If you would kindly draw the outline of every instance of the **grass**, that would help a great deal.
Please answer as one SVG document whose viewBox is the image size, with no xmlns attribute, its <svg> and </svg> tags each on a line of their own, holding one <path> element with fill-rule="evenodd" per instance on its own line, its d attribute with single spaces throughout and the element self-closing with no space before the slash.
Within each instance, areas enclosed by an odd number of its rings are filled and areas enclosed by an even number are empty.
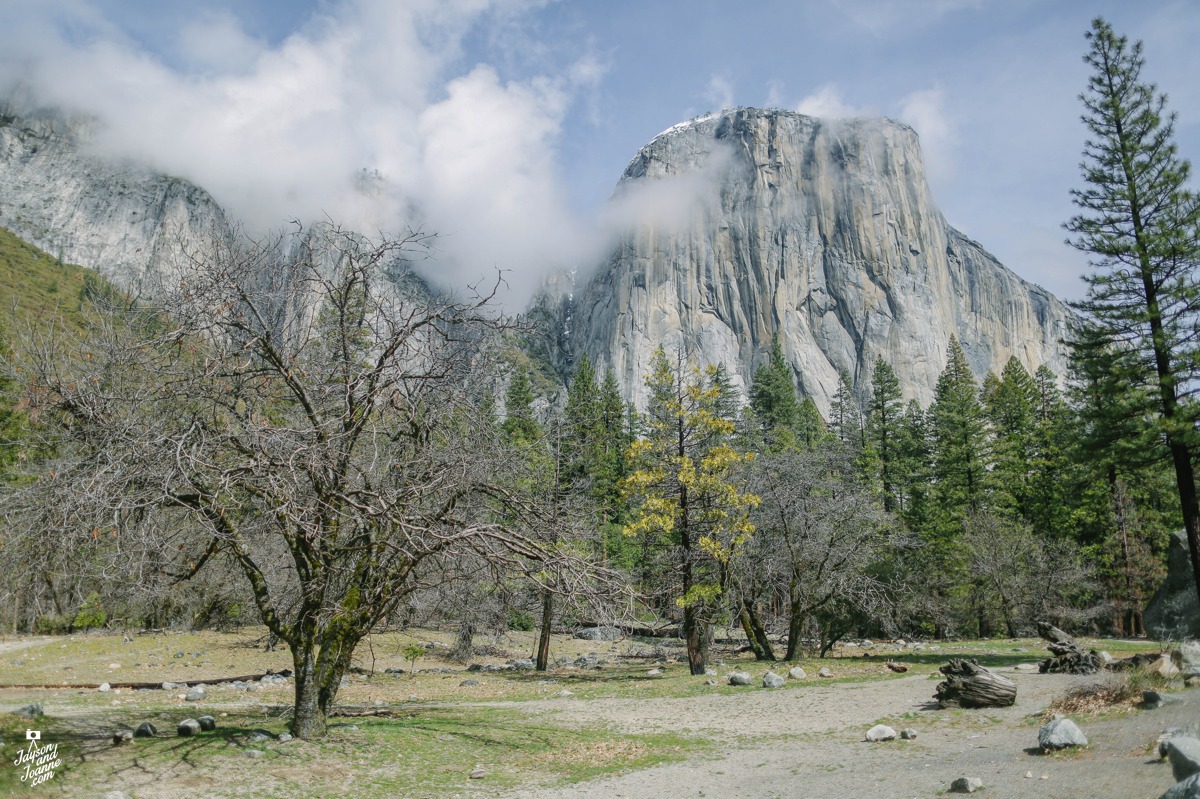
<svg viewBox="0 0 1200 799">
<path fill-rule="evenodd" d="M 60 320 L 69 331 L 78 332 L 82 329 L 79 300 L 85 277 L 91 271 L 81 267 L 67 264 L 27 243 L 6 229 L 0 227 L 0 296 L 4 297 L 4 306 L 0 308 L 0 321 L 3 327 L 11 328 L 14 318 L 18 326 L 29 324 L 43 329 L 50 324 L 49 320 Z"/>
<path fill-rule="evenodd" d="M 251 692 L 213 685 L 203 705 L 185 702 L 180 691 L 94 690 L 99 682 L 190 682 L 290 668 L 287 649 L 265 653 L 260 628 L 237 631 L 132 635 L 101 633 L 0 640 L 0 672 L 7 683 L 73 685 L 67 688 L 0 689 L 0 711 L 39 701 L 49 714 L 38 722 L 48 738 L 61 741 L 67 763 L 52 785 L 58 796 L 91 796 L 117 787 L 134 795 L 203 792 L 211 796 L 316 797 L 349 792 L 367 799 L 398 796 L 444 799 L 532 784 L 558 785 L 714 751 L 716 741 L 668 732 L 632 735 L 589 724 L 553 724 L 554 714 L 527 713 L 520 704 L 703 697 L 757 692 L 766 666 L 728 648 L 715 652 L 717 677 L 693 677 L 675 658 L 683 649 L 670 642 L 587 642 L 556 635 L 551 656 L 569 661 L 589 651 L 607 663 L 599 670 L 564 668 L 545 673 L 510 671 L 471 671 L 445 658 L 453 633 L 423 630 L 374 635 L 357 651 L 355 672 L 338 695 L 339 705 L 386 711 L 387 717 L 334 718 L 327 740 L 251 743 L 252 730 L 286 731 L 292 686 L 263 687 Z M 776 691 L 803 691 L 835 682 L 854 686 L 930 673 L 952 656 L 972 657 L 994 668 L 1040 659 L 1044 651 L 1037 640 L 943 643 L 920 652 L 883 648 L 839 648 L 834 658 L 801 661 L 809 676 Z M 532 652 L 533 633 L 517 633 L 486 644 L 477 662 L 501 664 Z M 145 719 L 157 724 L 162 737 L 113 748 L 109 740 L 115 726 L 135 727 Z M 178 721 L 206 713 L 218 716 L 218 730 L 192 738 L 175 737 Z M 992 725 L 986 714 L 949 711 L 939 723 L 970 727 Z M 6 759 L 26 721 L 0 712 Z M 754 686 L 729 687 L 725 676 L 735 669 L 752 673 Z M 1155 647 L 1087 641 L 1083 644 L 1121 653 Z M 11 768 L 0 769 L 0 796 L 14 790 Z M 893 674 L 883 664 L 889 660 L 910 664 L 908 675 Z M 426 653 L 411 664 L 404 650 L 420 643 Z M 880 720 L 899 729 L 912 717 L 908 714 Z M 656 650 L 650 659 L 620 657 L 636 650 Z M 820 666 L 829 666 L 835 678 L 814 677 Z M 660 678 L 646 674 L 653 666 L 665 670 Z M 404 674 L 384 674 L 385 668 L 406 669 Z M 461 686 L 468 677 L 480 684 Z"/>
</svg>

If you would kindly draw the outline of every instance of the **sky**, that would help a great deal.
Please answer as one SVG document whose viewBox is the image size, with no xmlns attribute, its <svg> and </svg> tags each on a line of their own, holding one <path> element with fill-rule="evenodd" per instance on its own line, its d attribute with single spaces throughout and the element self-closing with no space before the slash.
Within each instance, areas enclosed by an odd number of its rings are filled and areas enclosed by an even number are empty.
<svg viewBox="0 0 1200 799">
<path fill-rule="evenodd" d="M 102 153 L 147 161 L 153 168 L 197 182 L 254 230 L 280 229 L 290 220 L 329 219 L 371 233 L 398 233 L 408 224 L 438 234 L 436 278 L 458 288 L 505 269 L 510 306 L 522 303 L 552 268 L 590 269 L 603 257 L 622 221 L 605 209 L 616 182 L 639 148 L 664 129 L 700 114 L 738 106 L 780 107 L 823 117 L 886 116 L 911 124 L 920 137 L 934 198 L 948 220 L 1022 276 L 1068 299 L 1082 296 L 1087 257 L 1063 243 L 1085 135 L 1078 98 L 1087 80 L 1085 32 L 1097 14 L 1145 48 L 1145 77 L 1168 94 L 1181 156 L 1200 158 L 1200 0 L 741 0 L 188 0 L 0 0 L 0 94 L 19 84 L 44 103 L 96 117 L 94 147 Z"/>
</svg>

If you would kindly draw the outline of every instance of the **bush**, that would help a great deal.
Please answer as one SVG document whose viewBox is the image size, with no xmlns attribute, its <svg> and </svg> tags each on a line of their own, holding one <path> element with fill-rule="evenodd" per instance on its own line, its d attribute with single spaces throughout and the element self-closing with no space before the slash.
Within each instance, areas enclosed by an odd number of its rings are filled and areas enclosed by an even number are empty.
<svg viewBox="0 0 1200 799">
<path fill-rule="evenodd" d="M 78 630 L 85 630 L 102 627 L 107 623 L 108 618 L 106 613 L 100 605 L 100 599 L 98 593 L 93 593 L 87 599 L 76 615 L 71 626 Z"/>
<path fill-rule="evenodd" d="M 72 625 L 72 618 L 66 615 L 44 614 L 37 617 L 34 623 L 34 631 L 40 634 L 47 635 L 52 635 L 65 634 L 71 631 Z"/>
<path fill-rule="evenodd" d="M 507 625 L 509 629 L 524 632 L 530 631 L 534 629 L 534 619 L 532 615 L 524 611 L 517 609 L 509 609 L 507 616 Z"/>
</svg>

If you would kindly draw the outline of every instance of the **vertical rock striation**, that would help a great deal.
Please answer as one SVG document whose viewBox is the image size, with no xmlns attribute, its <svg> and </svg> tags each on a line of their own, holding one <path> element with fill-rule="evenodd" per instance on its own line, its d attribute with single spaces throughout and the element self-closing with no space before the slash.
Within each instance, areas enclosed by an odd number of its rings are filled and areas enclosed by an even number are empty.
<svg viewBox="0 0 1200 799">
<path fill-rule="evenodd" d="M 619 183 L 613 203 L 638 209 L 636 224 L 621 240 L 607 263 L 571 296 L 569 331 L 574 356 L 586 351 L 601 370 L 611 364 L 631 399 L 642 400 L 651 354 L 658 345 L 687 347 L 697 361 L 725 364 L 745 389 L 777 334 L 801 390 L 827 412 L 842 372 L 865 393 L 878 355 L 893 365 L 907 396 L 928 405 L 952 335 L 958 336 L 976 374 L 997 371 L 1014 355 L 1032 370 L 1044 363 L 1061 375 L 1066 367 L 1062 345 L 1071 312 L 1048 292 L 1022 280 L 975 243 L 948 225 L 930 196 L 916 132 L 888 119 L 860 119 L 831 122 L 781 110 L 737 109 L 679 124 L 655 138 L 636 155 Z"/>
</svg>

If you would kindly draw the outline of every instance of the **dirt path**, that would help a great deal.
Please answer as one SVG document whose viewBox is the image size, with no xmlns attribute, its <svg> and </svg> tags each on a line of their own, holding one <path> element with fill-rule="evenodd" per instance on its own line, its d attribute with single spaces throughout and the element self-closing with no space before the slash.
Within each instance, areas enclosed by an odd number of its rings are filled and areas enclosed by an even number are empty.
<svg viewBox="0 0 1200 799">
<path fill-rule="evenodd" d="M 529 789 L 507 794 L 510 799 L 575 799 L 680 799 L 685 796 L 712 799 L 834 799 L 859 796 L 930 797 L 942 795 L 957 776 L 981 777 L 988 797 L 1077 799 L 1157 797 L 1173 783 L 1169 767 L 1151 756 L 1149 748 L 1164 727 L 1188 727 L 1200 723 L 1200 691 L 1178 692 L 1181 701 L 1158 710 L 1078 720 L 1091 743 L 1087 751 L 1046 757 L 1036 751 L 1038 722 L 1030 717 L 1073 686 L 1091 679 L 1007 672 L 1018 684 L 1018 702 L 1013 708 L 966 711 L 938 710 L 930 698 L 937 683 L 924 675 L 883 682 L 809 685 L 777 691 L 753 690 L 743 695 L 685 699 L 560 701 L 521 704 L 513 706 L 563 724 L 604 724 L 628 732 L 672 730 L 710 735 L 723 743 L 717 754 L 561 789 Z M 897 729 L 909 726 L 919 732 L 917 740 L 871 744 L 862 741 L 865 731 L 881 718 Z"/>
</svg>

